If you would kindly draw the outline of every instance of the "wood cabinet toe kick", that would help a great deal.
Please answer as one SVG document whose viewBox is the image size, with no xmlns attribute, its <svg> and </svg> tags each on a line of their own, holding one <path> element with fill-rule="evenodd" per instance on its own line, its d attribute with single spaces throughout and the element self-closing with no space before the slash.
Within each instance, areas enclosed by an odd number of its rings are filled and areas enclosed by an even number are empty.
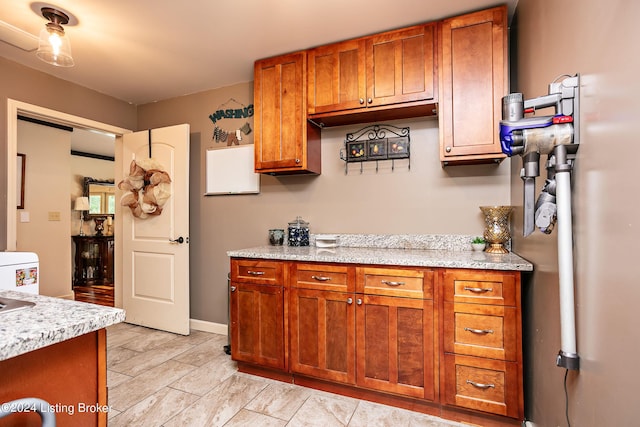
<svg viewBox="0 0 640 427">
<path fill-rule="evenodd" d="M 367 265 L 232 258 L 230 287 L 231 335 L 232 356 L 241 371 L 341 394 L 374 401 L 455 420 L 490 426 L 519 425 L 524 416 L 520 290 L 520 271 L 509 271 Z"/>
</svg>

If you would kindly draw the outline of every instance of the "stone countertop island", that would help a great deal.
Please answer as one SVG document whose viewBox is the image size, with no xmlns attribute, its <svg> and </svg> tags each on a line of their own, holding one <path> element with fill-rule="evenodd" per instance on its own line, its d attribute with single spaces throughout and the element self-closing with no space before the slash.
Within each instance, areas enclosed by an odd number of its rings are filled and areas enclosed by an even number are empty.
<svg viewBox="0 0 640 427">
<path fill-rule="evenodd" d="M 101 329 L 114 324 L 124 321 L 125 313 L 122 309 L 114 308 L 39 295 L 28 294 L 14 291 L 0 290 L 0 298 L 8 298 L 34 302 L 35 306 L 6 313 L 0 313 L 0 361 L 4 360 Z"/>
<path fill-rule="evenodd" d="M 36 397 L 49 403 L 58 425 L 79 426 L 106 426 L 109 409 L 107 401 L 106 362 L 106 327 L 123 321 L 126 313 L 120 309 L 33 294 L 1 290 L 0 297 L 33 302 L 34 306 L 0 314 L 0 376 L 2 383 L 0 390 L 0 404 L 23 398 Z M 17 412 L 0 419 L 0 426 L 19 425 L 41 425 L 39 415 L 35 412 L 16 409 Z"/>
</svg>

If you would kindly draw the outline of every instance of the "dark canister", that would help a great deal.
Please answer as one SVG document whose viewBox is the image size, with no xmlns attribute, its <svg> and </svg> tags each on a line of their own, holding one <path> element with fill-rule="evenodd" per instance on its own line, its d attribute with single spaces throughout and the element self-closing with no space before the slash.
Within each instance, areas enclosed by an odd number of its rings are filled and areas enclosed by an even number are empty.
<svg viewBox="0 0 640 427">
<path fill-rule="evenodd" d="M 288 246 L 309 246 L 309 223 L 305 221 L 299 216 L 295 220 L 288 223 Z"/>
</svg>

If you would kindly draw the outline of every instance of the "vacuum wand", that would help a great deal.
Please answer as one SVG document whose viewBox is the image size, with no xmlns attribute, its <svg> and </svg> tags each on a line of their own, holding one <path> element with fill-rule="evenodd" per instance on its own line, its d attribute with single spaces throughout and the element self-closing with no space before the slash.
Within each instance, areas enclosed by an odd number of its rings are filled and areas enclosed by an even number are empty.
<svg viewBox="0 0 640 427">
<path fill-rule="evenodd" d="M 572 212 L 570 174 L 571 166 L 566 162 L 566 146 L 558 146 L 555 151 L 557 165 L 555 173 L 558 234 L 558 250 L 559 284 L 561 324 L 561 348 L 556 360 L 557 366 L 575 370 L 579 370 L 579 358 L 576 347 L 575 324 L 573 260 Z"/>
</svg>

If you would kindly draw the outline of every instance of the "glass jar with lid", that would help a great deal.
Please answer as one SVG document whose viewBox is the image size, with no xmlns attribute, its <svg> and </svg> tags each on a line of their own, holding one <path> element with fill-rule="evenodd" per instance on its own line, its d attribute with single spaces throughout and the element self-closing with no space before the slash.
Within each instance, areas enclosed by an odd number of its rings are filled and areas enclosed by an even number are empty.
<svg viewBox="0 0 640 427">
<path fill-rule="evenodd" d="M 309 246 L 309 223 L 305 221 L 298 215 L 295 220 L 288 223 L 288 246 Z"/>
</svg>

